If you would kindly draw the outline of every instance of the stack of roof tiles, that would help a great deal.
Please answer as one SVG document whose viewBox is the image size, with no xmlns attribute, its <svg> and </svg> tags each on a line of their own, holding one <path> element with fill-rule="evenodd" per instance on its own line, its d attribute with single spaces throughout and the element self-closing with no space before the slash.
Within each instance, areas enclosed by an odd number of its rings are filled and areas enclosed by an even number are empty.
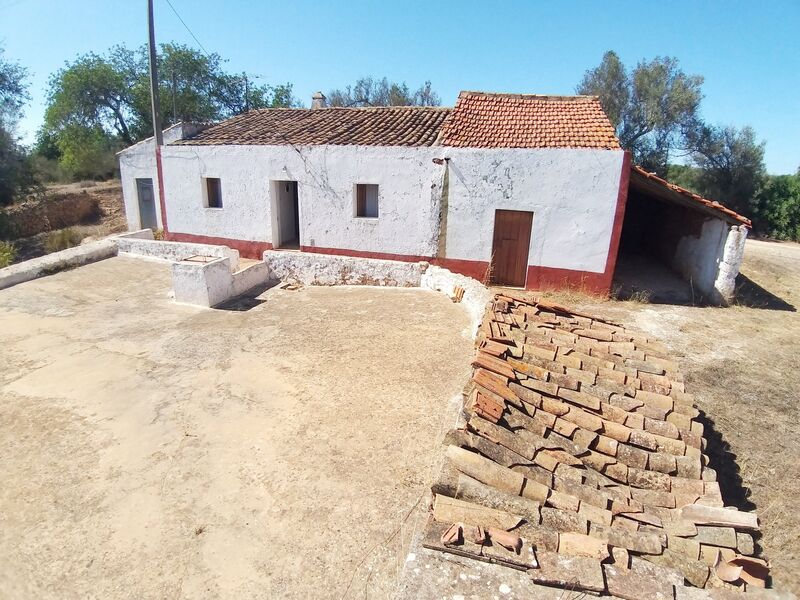
<svg viewBox="0 0 800 600">
<path fill-rule="evenodd" d="M 559 306 L 512 294 L 495 296 L 482 323 L 472 378 L 465 395 L 466 425 L 447 434 L 447 463 L 434 487 L 433 509 L 423 545 L 527 571 L 534 582 L 638 600 L 642 598 L 715 598 L 766 587 L 769 564 L 754 557 L 754 534 L 759 528 L 756 514 L 725 507 L 714 470 L 707 465 L 703 425 L 676 365 L 662 344 L 610 322 L 575 313 Z"/>
</svg>

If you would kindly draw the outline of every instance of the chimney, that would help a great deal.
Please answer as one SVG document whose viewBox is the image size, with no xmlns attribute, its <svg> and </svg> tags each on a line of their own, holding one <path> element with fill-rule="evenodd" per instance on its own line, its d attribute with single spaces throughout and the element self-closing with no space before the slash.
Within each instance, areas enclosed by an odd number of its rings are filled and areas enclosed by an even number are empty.
<svg viewBox="0 0 800 600">
<path fill-rule="evenodd" d="M 326 96 L 319 91 L 312 95 L 312 99 L 311 108 L 313 109 L 326 108 Z"/>
</svg>

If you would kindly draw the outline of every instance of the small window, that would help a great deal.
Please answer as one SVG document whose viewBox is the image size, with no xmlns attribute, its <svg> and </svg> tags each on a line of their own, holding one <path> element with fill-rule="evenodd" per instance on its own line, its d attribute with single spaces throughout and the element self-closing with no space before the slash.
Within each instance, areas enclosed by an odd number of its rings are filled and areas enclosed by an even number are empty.
<svg viewBox="0 0 800 600">
<path fill-rule="evenodd" d="M 379 214 L 378 201 L 378 184 L 356 184 L 356 217 L 369 218 L 378 218 Z"/>
<path fill-rule="evenodd" d="M 221 181 L 219 178 L 212 178 L 204 178 L 204 206 L 207 208 L 222 208 L 223 206 L 222 202 Z"/>
</svg>

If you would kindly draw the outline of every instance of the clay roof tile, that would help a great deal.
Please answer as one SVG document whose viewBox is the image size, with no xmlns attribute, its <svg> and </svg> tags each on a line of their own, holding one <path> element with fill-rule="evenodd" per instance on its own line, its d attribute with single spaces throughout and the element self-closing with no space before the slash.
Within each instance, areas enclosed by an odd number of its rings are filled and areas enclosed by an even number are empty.
<svg viewBox="0 0 800 600">
<path fill-rule="evenodd" d="M 172 143 L 179 145 L 355 145 L 380 146 L 430 146 L 435 142 L 442 124 L 450 113 L 451 109 L 435 107 L 391 107 L 345 108 L 334 107 L 321 109 L 266 109 L 254 110 L 219 123 L 204 130 L 190 138 Z"/>
</svg>

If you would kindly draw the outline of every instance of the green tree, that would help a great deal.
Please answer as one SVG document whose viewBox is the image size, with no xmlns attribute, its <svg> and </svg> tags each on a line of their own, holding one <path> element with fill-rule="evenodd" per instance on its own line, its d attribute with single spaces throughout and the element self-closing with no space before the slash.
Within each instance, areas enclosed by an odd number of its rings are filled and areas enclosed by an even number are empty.
<svg viewBox="0 0 800 600">
<path fill-rule="evenodd" d="M 388 78 L 377 79 L 370 77 L 365 77 L 358 80 L 352 85 L 330 91 L 327 96 L 329 106 L 349 107 L 356 106 L 439 106 L 441 102 L 440 98 L 433 89 L 430 81 L 426 81 L 416 90 L 412 92 L 406 83 L 389 82 Z"/>
<path fill-rule="evenodd" d="M 699 135 L 691 136 L 693 149 L 692 160 L 699 169 L 696 185 L 702 195 L 720 201 L 733 210 L 749 214 L 755 209 L 755 198 L 764 182 L 766 171 L 764 164 L 764 142 L 757 142 L 754 130 L 748 126 L 743 128 L 702 126 Z"/>
<path fill-rule="evenodd" d="M 133 96 L 138 77 L 134 59 L 134 53 L 122 47 L 115 47 L 105 57 L 90 53 L 80 57 L 51 76 L 49 83 L 48 103 L 45 115 L 45 126 L 51 132 L 57 134 L 63 129 L 70 127 L 100 128 L 111 136 L 119 137 L 125 144 L 132 144 L 135 140 L 131 131 Z"/>
<path fill-rule="evenodd" d="M 81 161 L 98 158 L 97 152 L 102 148 L 110 149 L 131 144 L 152 135 L 152 128 L 148 58 L 146 47 L 133 50 L 117 45 L 102 55 L 91 53 L 79 57 L 54 74 L 50 79 L 44 127 L 39 137 L 42 142 L 55 141 L 63 166 L 74 175 L 104 170 L 106 160 L 95 166 Z M 185 45 L 162 44 L 158 58 L 161 123 L 165 127 L 180 121 L 217 121 L 253 108 L 297 105 L 289 83 L 277 86 L 256 85 L 239 75 L 225 72 L 223 59 L 217 54 L 206 55 Z M 73 147 L 74 143 L 92 142 L 89 150 Z M 53 145 L 43 143 L 40 148 L 52 150 Z M 107 139 L 101 143 L 100 136 Z"/>
<path fill-rule="evenodd" d="M 700 175 L 700 169 L 692 165 L 670 164 L 665 178 L 670 182 L 699 194 L 703 193 L 698 184 L 698 180 Z"/>
<path fill-rule="evenodd" d="M 759 233 L 778 239 L 789 239 L 800 242 L 800 168 L 797 173 L 793 175 L 768 176 L 764 185 L 757 195 L 756 202 L 756 210 L 754 216 L 754 226 Z"/>
<path fill-rule="evenodd" d="M 670 159 L 676 151 L 685 151 L 687 147 L 687 137 L 699 126 L 698 109 L 702 96 L 701 89 L 703 77 L 696 75 L 688 75 L 681 70 L 677 59 L 669 57 L 657 57 L 650 61 L 640 61 L 629 73 L 615 52 L 607 51 L 600 65 L 587 71 L 577 89 L 577 93 L 597 96 L 615 128 L 622 147 L 631 151 L 635 162 L 662 176 L 666 175 Z"/>
<path fill-rule="evenodd" d="M 96 126 L 88 127 L 77 125 L 67 125 L 59 134 L 57 143 L 60 153 L 59 165 L 75 179 L 100 179 L 107 178 L 113 175 L 116 168 L 115 152 L 121 149 L 121 145 L 116 138 L 109 137 L 105 131 Z"/>
<path fill-rule="evenodd" d="M 12 127 L 21 115 L 22 108 L 29 99 L 27 77 L 27 70 L 15 62 L 10 61 L 5 58 L 5 49 L 0 45 L 0 126 Z"/>
<path fill-rule="evenodd" d="M 24 105 L 29 99 L 27 77 L 27 70 L 16 63 L 6 59 L 4 49 L 0 46 L 0 205 L 9 204 L 29 191 L 35 183 L 27 156 L 16 135 L 16 126 Z"/>
</svg>

